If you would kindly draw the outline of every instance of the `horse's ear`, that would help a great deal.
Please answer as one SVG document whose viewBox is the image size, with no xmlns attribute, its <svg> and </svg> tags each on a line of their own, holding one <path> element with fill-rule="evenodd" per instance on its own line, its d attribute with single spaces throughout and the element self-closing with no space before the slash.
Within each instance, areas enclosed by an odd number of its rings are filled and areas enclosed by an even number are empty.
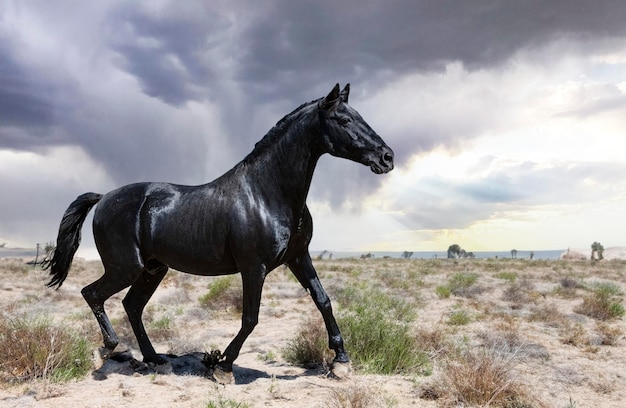
<svg viewBox="0 0 626 408">
<path fill-rule="evenodd" d="M 320 101 L 319 106 L 320 108 L 325 109 L 329 109 L 336 105 L 340 98 L 340 88 L 338 82 L 331 91 L 325 98 Z"/>
<path fill-rule="evenodd" d="M 350 83 L 346 84 L 344 88 L 341 92 L 340 95 L 344 103 L 348 103 L 349 96 L 350 90 Z"/>
</svg>

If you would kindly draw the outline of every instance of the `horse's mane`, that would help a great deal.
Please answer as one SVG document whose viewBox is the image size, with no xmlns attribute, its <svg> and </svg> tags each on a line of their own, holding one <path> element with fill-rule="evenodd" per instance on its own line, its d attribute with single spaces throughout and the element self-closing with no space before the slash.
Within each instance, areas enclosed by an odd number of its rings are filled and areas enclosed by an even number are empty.
<svg viewBox="0 0 626 408">
<path fill-rule="evenodd" d="M 271 129 L 268 132 L 260 141 L 256 143 L 253 151 L 243 160 L 248 161 L 257 157 L 269 147 L 273 146 L 286 134 L 286 130 L 290 127 L 294 120 L 297 119 L 305 108 L 318 103 L 322 98 L 304 103 L 278 121 L 276 125 Z"/>
</svg>

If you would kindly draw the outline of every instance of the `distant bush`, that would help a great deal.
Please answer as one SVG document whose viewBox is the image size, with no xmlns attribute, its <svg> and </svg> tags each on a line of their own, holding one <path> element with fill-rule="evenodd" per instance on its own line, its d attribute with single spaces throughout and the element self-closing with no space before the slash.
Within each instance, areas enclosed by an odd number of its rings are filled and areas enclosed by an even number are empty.
<svg viewBox="0 0 626 408">
<path fill-rule="evenodd" d="M 215 279 L 208 287 L 208 292 L 201 296 L 200 296 L 198 300 L 202 306 L 206 307 L 212 310 L 221 310 L 219 309 L 233 310 L 237 312 L 242 312 L 243 298 L 241 285 L 236 283 L 236 278 L 233 276 L 226 276 Z"/>
<path fill-rule="evenodd" d="M 497 278 L 508 281 L 513 282 L 517 279 L 517 273 L 513 272 L 500 272 L 494 276 Z"/>
<path fill-rule="evenodd" d="M 83 377 L 92 368 L 91 353 L 91 346 L 85 338 L 64 327 L 54 325 L 50 319 L 45 316 L 8 316 L 0 315 L 0 369 L 1 377 L 6 380 L 27 381 L 38 378 L 46 378 L 55 381 L 63 381 Z"/>
<path fill-rule="evenodd" d="M 450 313 L 448 317 L 447 324 L 454 326 L 458 326 L 467 325 L 471 320 L 471 316 L 467 311 L 463 310 L 457 310 Z"/>
<path fill-rule="evenodd" d="M 483 290 L 475 284 L 478 278 L 477 274 L 460 272 L 451 277 L 446 285 L 438 286 L 436 289 L 436 293 L 439 298 L 446 298 L 452 295 L 469 298 L 473 297 Z"/>
<path fill-rule="evenodd" d="M 621 302 L 623 293 L 617 285 L 611 282 L 599 282 L 591 286 L 591 294 L 585 297 L 582 304 L 575 309 L 576 312 L 599 320 L 608 320 L 624 316 L 625 310 Z"/>
</svg>

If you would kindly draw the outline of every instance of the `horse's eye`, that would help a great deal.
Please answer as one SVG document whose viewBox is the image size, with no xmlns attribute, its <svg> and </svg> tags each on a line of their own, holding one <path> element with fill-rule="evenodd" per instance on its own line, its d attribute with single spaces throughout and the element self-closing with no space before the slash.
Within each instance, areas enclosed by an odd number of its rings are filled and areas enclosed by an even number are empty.
<svg viewBox="0 0 626 408">
<path fill-rule="evenodd" d="M 351 121 L 349 118 L 345 117 L 339 117 L 337 120 L 340 126 L 344 126 L 348 125 Z"/>
</svg>

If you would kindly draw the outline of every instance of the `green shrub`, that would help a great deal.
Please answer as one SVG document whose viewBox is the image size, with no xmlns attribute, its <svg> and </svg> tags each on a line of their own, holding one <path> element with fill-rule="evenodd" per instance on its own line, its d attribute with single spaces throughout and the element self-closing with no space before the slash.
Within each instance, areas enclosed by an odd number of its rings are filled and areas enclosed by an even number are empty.
<svg viewBox="0 0 626 408">
<path fill-rule="evenodd" d="M 457 326 L 466 325 L 471 321 L 471 317 L 469 313 L 467 311 L 463 310 L 458 310 L 454 311 L 449 314 L 447 323 L 450 325 Z"/>
<path fill-rule="evenodd" d="M 576 313 L 580 313 L 599 320 L 608 320 L 624 316 L 625 310 L 621 303 L 623 292 L 617 285 L 611 282 L 596 282 L 591 287 L 592 294 L 585 297 L 582 304 L 575 309 Z"/>
<path fill-rule="evenodd" d="M 213 310 L 224 309 L 232 309 L 238 312 L 242 312 L 242 303 L 243 297 L 241 285 L 237 283 L 234 276 L 226 276 L 215 279 L 208 287 L 208 292 L 198 298 L 201 305 Z"/>
<path fill-rule="evenodd" d="M 446 299 L 450 297 L 451 293 L 450 288 L 446 285 L 442 285 L 444 286 L 437 286 L 435 290 L 435 292 L 440 299 Z"/>
<path fill-rule="evenodd" d="M 343 290 L 345 296 L 339 296 L 341 307 L 338 322 L 343 334 L 348 351 L 354 364 L 366 372 L 382 374 L 417 373 L 425 373 L 430 371 L 430 363 L 427 353 L 422 350 L 411 330 L 410 323 L 414 321 L 417 316 L 413 305 L 401 299 L 395 298 L 375 289 L 359 289 L 351 288 Z"/>
<path fill-rule="evenodd" d="M 56 325 L 46 316 L 41 315 L 35 316 L 20 315 L 10 317 L 0 316 L 0 372 L 3 378 L 21 381 L 26 381 L 38 378 L 46 378 L 56 381 L 66 381 L 71 379 L 83 377 L 92 367 L 91 356 L 91 346 L 85 338 L 63 327 Z"/>
<path fill-rule="evenodd" d="M 164 315 L 159 318 L 155 320 L 150 321 L 149 325 L 149 329 L 150 337 L 158 341 L 165 340 L 169 339 L 173 337 L 175 333 L 173 328 L 172 319 L 169 315 Z"/>
<path fill-rule="evenodd" d="M 501 272 L 495 275 L 496 277 L 497 278 L 508 281 L 513 282 L 517 279 L 517 273 L 513 272 Z"/>
<path fill-rule="evenodd" d="M 446 285 L 437 287 L 436 290 L 438 297 L 442 298 L 446 298 L 452 295 L 463 297 L 473 297 L 481 291 L 481 288 L 476 285 L 475 284 L 478 278 L 477 274 L 460 272 L 451 277 Z"/>
</svg>

